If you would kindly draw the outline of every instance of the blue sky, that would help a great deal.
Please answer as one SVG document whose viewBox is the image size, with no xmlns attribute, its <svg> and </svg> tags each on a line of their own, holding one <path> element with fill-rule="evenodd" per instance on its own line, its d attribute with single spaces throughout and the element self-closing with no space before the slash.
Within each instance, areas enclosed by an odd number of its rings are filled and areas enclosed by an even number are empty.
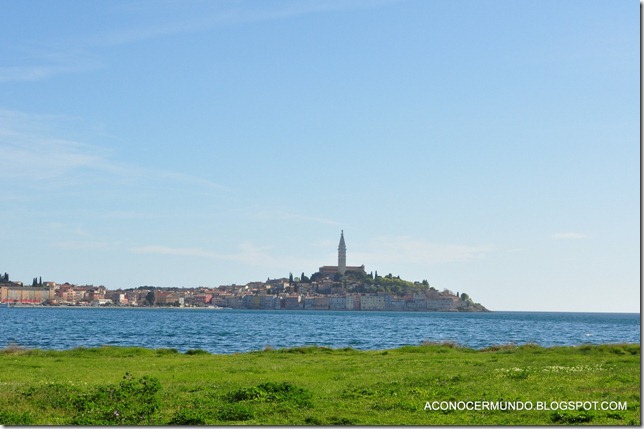
<svg viewBox="0 0 644 429">
<path fill-rule="evenodd" d="M 640 291 L 640 131 L 639 3 L 634 1 L 357 0 L 335 1 L 6 1 L 0 19 L 0 232 L 0 270 L 25 283 L 37 275 L 52 281 L 104 285 L 111 289 L 141 286 L 214 286 L 315 272 L 320 265 L 335 264 L 340 230 L 345 230 L 349 264 L 411 280 L 428 280 L 435 288 L 466 292 L 492 310 L 639 312 Z"/>
</svg>

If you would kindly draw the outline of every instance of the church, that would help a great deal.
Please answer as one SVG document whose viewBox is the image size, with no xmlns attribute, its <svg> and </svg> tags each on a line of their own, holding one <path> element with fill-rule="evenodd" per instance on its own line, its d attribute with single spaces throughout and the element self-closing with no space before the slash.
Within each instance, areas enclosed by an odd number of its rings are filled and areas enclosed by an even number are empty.
<svg viewBox="0 0 644 429">
<path fill-rule="evenodd" d="M 334 276 L 337 272 L 341 275 L 352 272 L 357 272 L 363 274 L 365 273 L 365 265 L 357 266 L 346 266 L 346 247 L 342 229 L 338 250 L 338 266 L 323 266 L 318 269 L 320 273 L 325 276 Z"/>
</svg>

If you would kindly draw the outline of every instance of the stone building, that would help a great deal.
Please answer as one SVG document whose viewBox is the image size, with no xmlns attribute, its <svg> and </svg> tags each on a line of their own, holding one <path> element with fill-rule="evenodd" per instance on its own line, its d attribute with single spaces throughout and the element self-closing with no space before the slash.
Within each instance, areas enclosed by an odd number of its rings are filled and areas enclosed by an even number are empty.
<svg viewBox="0 0 644 429">
<path fill-rule="evenodd" d="M 334 276 L 337 272 L 341 275 L 345 275 L 346 273 L 355 272 L 365 274 L 365 265 L 357 266 L 346 266 L 346 254 L 347 250 L 342 230 L 339 244 L 338 249 L 338 266 L 323 266 L 319 268 L 319 272 L 324 276 Z"/>
</svg>

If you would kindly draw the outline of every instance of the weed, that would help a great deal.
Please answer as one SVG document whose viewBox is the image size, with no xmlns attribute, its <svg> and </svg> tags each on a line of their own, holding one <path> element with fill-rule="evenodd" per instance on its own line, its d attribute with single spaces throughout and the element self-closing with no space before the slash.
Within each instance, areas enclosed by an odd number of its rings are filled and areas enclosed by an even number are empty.
<svg viewBox="0 0 644 429">
<path fill-rule="evenodd" d="M 190 349 L 185 352 L 186 355 L 206 355 L 211 354 L 207 351 L 202 349 Z"/>
<path fill-rule="evenodd" d="M 552 414 L 551 417 L 552 422 L 562 424 L 572 424 L 587 423 L 593 420 L 594 415 L 586 411 L 584 411 L 577 413 L 565 412 L 559 411 Z"/>
<path fill-rule="evenodd" d="M 378 394 L 379 392 L 368 387 L 347 387 L 342 393 L 342 398 L 349 399 L 369 397 L 373 397 L 373 396 Z"/>
<path fill-rule="evenodd" d="M 307 416 L 304 421 L 306 425 L 312 425 L 323 426 L 325 425 L 324 421 L 321 420 L 314 416 Z"/>
<path fill-rule="evenodd" d="M 290 353 L 309 354 L 319 352 L 330 353 L 334 351 L 334 350 L 328 347 L 322 347 L 314 345 L 315 346 L 309 346 L 295 347 L 283 349 L 280 349 L 281 352 Z"/>
<path fill-rule="evenodd" d="M 291 402 L 297 405 L 307 407 L 311 406 L 310 400 L 312 397 L 311 393 L 302 388 L 293 385 L 287 382 L 278 383 L 268 382 L 252 387 L 239 389 L 228 394 L 225 398 L 230 402 L 252 401 L 263 402 Z"/>
<path fill-rule="evenodd" d="M 444 347 L 453 349 L 456 348 L 460 348 L 460 347 L 456 342 L 450 341 L 446 341 L 438 342 L 434 341 L 424 340 L 421 344 L 422 347 L 429 347 L 427 346 L 436 347 Z"/>
<path fill-rule="evenodd" d="M 0 351 L 0 353 L 8 355 L 21 355 L 28 354 L 30 350 L 26 348 L 15 343 L 11 343 Z"/>
<path fill-rule="evenodd" d="M 179 351 L 175 348 L 160 348 L 162 349 L 157 349 L 156 352 L 157 356 L 173 355 L 178 354 L 179 354 Z"/>
<path fill-rule="evenodd" d="M 79 425 L 127 425 L 150 424 L 155 423 L 155 414 L 161 405 L 157 394 L 161 387 L 160 382 L 155 378 L 145 376 L 137 380 L 127 372 L 122 381 L 117 385 L 100 386 L 93 392 L 75 398 L 74 405 L 77 413 L 72 420 L 72 424 Z"/>
<path fill-rule="evenodd" d="M 193 409 L 183 409 L 178 411 L 168 423 L 168 425 L 206 425 L 206 420 L 204 416 L 198 411 Z"/>
<path fill-rule="evenodd" d="M 70 384 L 56 383 L 46 383 L 38 385 L 29 386 L 22 391 L 21 395 L 26 398 L 35 405 L 40 408 L 55 409 L 66 409 L 71 407 L 73 399 L 77 396 L 80 391 L 78 388 Z"/>
<path fill-rule="evenodd" d="M 216 415 L 217 418 L 222 421 L 244 421 L 252 419 L 254 416 L 252 409 L 243 404 L 235 403 L 233 404 L 226 404 L 219 409 Z"/>
<path fill-rule="evenodd" d="M 332 418 L 331 416 L 329 423 L 332 425 L 339 425 L 344 426 L 349 425 L 353 425 L 357 424 L 355 420 L 345 417 L 341 417 L 333 416 Z"/>
<path fill-rule="evenodd" d="M 0 411 L 0 425 L 7 426 L 27 426 L 33 424 L 33 419 L 29 413 L 17 413 L 9 411 Z"/>
</svg>

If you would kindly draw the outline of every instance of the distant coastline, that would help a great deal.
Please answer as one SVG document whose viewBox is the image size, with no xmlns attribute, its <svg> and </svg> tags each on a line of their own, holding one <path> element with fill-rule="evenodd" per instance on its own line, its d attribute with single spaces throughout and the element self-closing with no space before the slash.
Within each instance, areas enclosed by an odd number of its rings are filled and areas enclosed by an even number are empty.
<svg viewBox="0 0 644 429">
<path fill-rule="evenodd" d="M 31 287 L 19 282 L 11 282 L 7 273 L 0 277 L 0 305 L 101 306 L 140 307 L 221 308 L 259 310 L 401 311 L 422 312 L 488 312 L 487 308 L 473 300 L 467 293 L 453 292 L 447 289 L 440 291 L 429 284 L 427 280 L 410 282 L 390 274 L 381 277 L 377 271 L 367 273 L 364 266 L 347 266 L 347 248 L 342 230 L 338 247 L 338 264 L 333 266 L 325 265 L 309 277 L 303 273 L 298 278 L 289 273 L 289 278 L 268 279 L 264 282 L 253 282 L 242 285 L 224 285 L 213 288 L 202 287 L 189 288 L 143 286 L 126 289 L 109 290 L 103 286 L 63 284 L 42 281 L 42 277 L 34 278 Z"/>
</svg>

